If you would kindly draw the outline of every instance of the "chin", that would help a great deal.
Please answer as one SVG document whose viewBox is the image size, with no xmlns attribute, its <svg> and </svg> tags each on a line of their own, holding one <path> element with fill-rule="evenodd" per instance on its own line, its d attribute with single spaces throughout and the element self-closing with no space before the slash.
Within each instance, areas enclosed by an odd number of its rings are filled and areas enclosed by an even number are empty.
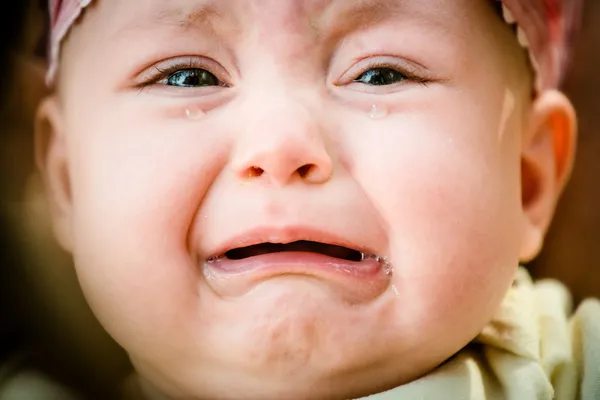
<svg viewBox="0 0 600 400">
<path fill-rule="evenodd" d="M 175 377 L 160 379 L 141 364 L 137 364 L 136 369 L 142 378 L 144 389 L 149 395 L 149 400 L 160 399 L 194 400 L 198 399 L 283 400 L 281 399 L 307 400 L 311 399 L 336 400 L 358 399 L 389 390 L 418 378 L 419 374 L 402 378 L 397 371 L 380 365 L 341 374 L 314 370 L 283 377 L 277 374 L 278 378 L 274 379 L 260 375 L 250 375 L 235 369 L 222 370 L 214 368 L 200 376 L 196 374 L 182 374 Z"/>
<path fill-rule="evenodd" d="M 149 381 L 154 382 L 169 399 L 300 399 L 356 399 L 383 392 L 416 379 L 433 369 L 444 361 L 444 356 L 434 357 L 389 344 L 382 334 L 367 334 L 371 330 L 362 331 L 356 326 L 333 327 L 324 331 L 316 331 L 309 326 L 308 317 L 303 320 L 298 316 L 294 325 L 286 324 L 273 325 L 268 328 L 257 324 L 251 328 L 240 325 L 236 331 L 244 341 L 221 337 L 221 342 L 213 345 L 215 338 L 205 338 L 211 345 L 202 349 L 200 353 L 182 359 L 172 353 L 168 359 L 149 359 L 147 364 L 134 361 L 137 371 Z M 261 331 L 264 338 L 247 336 L 251 331 Z M 339 332 L 348 331 L 356 331 L 340 337 Z M 182 347 L 195 348 L 191 345 Z"/>
</svg>

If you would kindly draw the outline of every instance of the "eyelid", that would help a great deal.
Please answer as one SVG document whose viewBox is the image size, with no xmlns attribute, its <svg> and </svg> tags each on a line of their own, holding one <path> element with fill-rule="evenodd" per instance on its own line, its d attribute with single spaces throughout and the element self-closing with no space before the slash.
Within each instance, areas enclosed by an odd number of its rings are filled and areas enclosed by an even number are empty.
<svg viewBox="0 0 600 400">
<path fill-rule="evenodd" d="M 230 85 L 231 77 L 223 67 L 215 61 L 201 57 L 195 56 L 181 56 L 157 62 L 140 73 L 136 79 L 139 85 L 150 85 L 158 83 L 169 75 L 180 70 L 191 69 L 202 69 L 213 74 L 220 81 L 226 85 Z"/>
<path fill-rule="evenodd" d="M 349 84 L 355 79 L 370 69 L 381 68 L 387 68 L 395 70 L 403 74 L 409 79 L 417 81 L 429 82 L 437 80 L 424 68 L 413 62 L 396 57 L 388 56 L 365 58 L 361 59 L 344 72 L 340 78 L 334 82 L 334 86 L 341 86 Z"/>
</svg>

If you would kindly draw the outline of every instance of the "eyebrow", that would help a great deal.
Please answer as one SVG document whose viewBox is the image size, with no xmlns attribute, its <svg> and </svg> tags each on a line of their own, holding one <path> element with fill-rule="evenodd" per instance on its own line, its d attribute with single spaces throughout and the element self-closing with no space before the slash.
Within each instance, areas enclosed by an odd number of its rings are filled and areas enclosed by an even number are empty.
<svg viewBox="0 0 600 400">
<path fill-rule="evenodd" d="M 378 25 L 403 13 L 406 9 L 404 0 L 357 0 L 353 1 L 341 0 L 332 3 L 325 11 L 321 17 L 317 19 L 316 24 L 319 34 L 325 31 L 325 36 L 331 40 L 335 40 L 345 36 L 353 31 L 367 29 L 373 26 Z"/>
<path fill-rule="evenodd" d="M 205 2 L 195 6 L 191 11 L 183 10 L 178 7 L 165 7 L 161 9 L 153 15 L 150 21 L 151 23 L 173 25 L 186 30 L 204 28 L 213 28 L 212 24 L 212 20 L 219 16 L 212 2 Z"/>
<path fill-rule="evenodd" d="M 216 35 L 227 30 L 237 29 L 238 25 L 234 15 L 220 13 L 217 5 L 219 1 L 211 0 L 206 0 L 202 1 L 196 1 L 193 7 L 185 7 L 175 2 L 164 2 L 168 5 L 153 11 L 147 16 L 142 17 L 143 21 L 133 24 L 133 29 L 143 29 L 160 25 L 172 27 L 184 31 L 200 31 L 209 32 Z"/>
<path fill-rule="evenodd" d="M 278 0 L 282 1 L 297 1 L 304 5 L 301 9 L 314 33 L 324 44 L 328 46 L 338 42 L 352 32 L 365 30 L 401 16 L 412 17 L 423 17 L 423 12 L 415 11 L 411 5 L 411 1 L 405 0 Z M 122 30 L 143 30 L 161 25 L 174 28 L 181 31 L 198 32 L 205 32 L 207 36 L 228 37 L 239 37 L 243 32 L 243 16 L 239 10 L 225 10 L 223 5 L 231 0 L 195 0 L 193 6 L 186 6 L 177 1 L 164 1 L 162 7 L 153 10 L 148 14 L 138 17 L 137 22 Z M 430 23 L 429 18 L 422 18 L 428 29 L 440 30 L 439 23 Z M 317 5 L 311 9 L 311 3 Z"/>
</svg>

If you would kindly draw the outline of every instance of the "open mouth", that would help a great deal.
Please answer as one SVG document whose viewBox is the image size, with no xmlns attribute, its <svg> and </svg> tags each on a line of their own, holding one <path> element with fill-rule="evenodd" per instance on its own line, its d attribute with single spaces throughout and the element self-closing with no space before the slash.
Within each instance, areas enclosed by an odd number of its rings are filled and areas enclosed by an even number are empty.
<svg viewBox="0 0 600 400">
<path fill-rule="evenodd" d="M 202 270 L 207 283 L 215 292 L 224 297 L 235 297 L 244 295 L 263 282 L 282 282 L 275 278 L 284 278 L 285 285 L 289 283 L 288 279 L 299 279 L 310 284 L 328 288 L 332 293 L 336 293 L 350 303 L 355 304 L 371 301 L 386 291 L 390 284 L 392 269 L 386 258 L 362 252 L 359 250 L 343 246 L 307 240 L 298 240 L 288 243 L 280 243 L 266 242 L 230 249 L 218 256 L 207 259 Z"/>
<path fill-rule="evenodd" d="M 288 244 L 274 243 L 263 243 L 250 246 L 233 249 L 226 252 L 223 257 L 232 260 L 242 260 L 253 257 L 275 253 L 294 252 L 316 253 L 330 257 L 353 262 L 358 262 L 365 259 L 365 255 L 359 251 L 345 247 L 323 243 L 310 241 L 296 241 Z"/>
</svg>

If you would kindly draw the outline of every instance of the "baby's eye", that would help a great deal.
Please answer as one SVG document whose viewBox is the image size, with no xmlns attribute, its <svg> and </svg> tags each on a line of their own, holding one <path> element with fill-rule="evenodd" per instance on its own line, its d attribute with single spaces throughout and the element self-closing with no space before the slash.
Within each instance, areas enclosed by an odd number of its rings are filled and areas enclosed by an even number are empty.
<svg viewBox="0 0 600 400">
<path fill-rule="evenodd" d="M 188 69 L 182 69 L 169 74 L 161 83 L 169 86 L 186 87 L 222 86 L 223 85 L 215 75 L 203 69 L 195 68 L 190 68 Z"/>
<path fill-rule="evenodd" d="M 374 86 L 381 86 L 390 85 L 401 82 L 409 78 L 400 72 L 396 70 L 389 68 L 383 68 L 373 68 L 366 71 L 356 78 L 355 77 L 354 82 Z"/>
</svg>

